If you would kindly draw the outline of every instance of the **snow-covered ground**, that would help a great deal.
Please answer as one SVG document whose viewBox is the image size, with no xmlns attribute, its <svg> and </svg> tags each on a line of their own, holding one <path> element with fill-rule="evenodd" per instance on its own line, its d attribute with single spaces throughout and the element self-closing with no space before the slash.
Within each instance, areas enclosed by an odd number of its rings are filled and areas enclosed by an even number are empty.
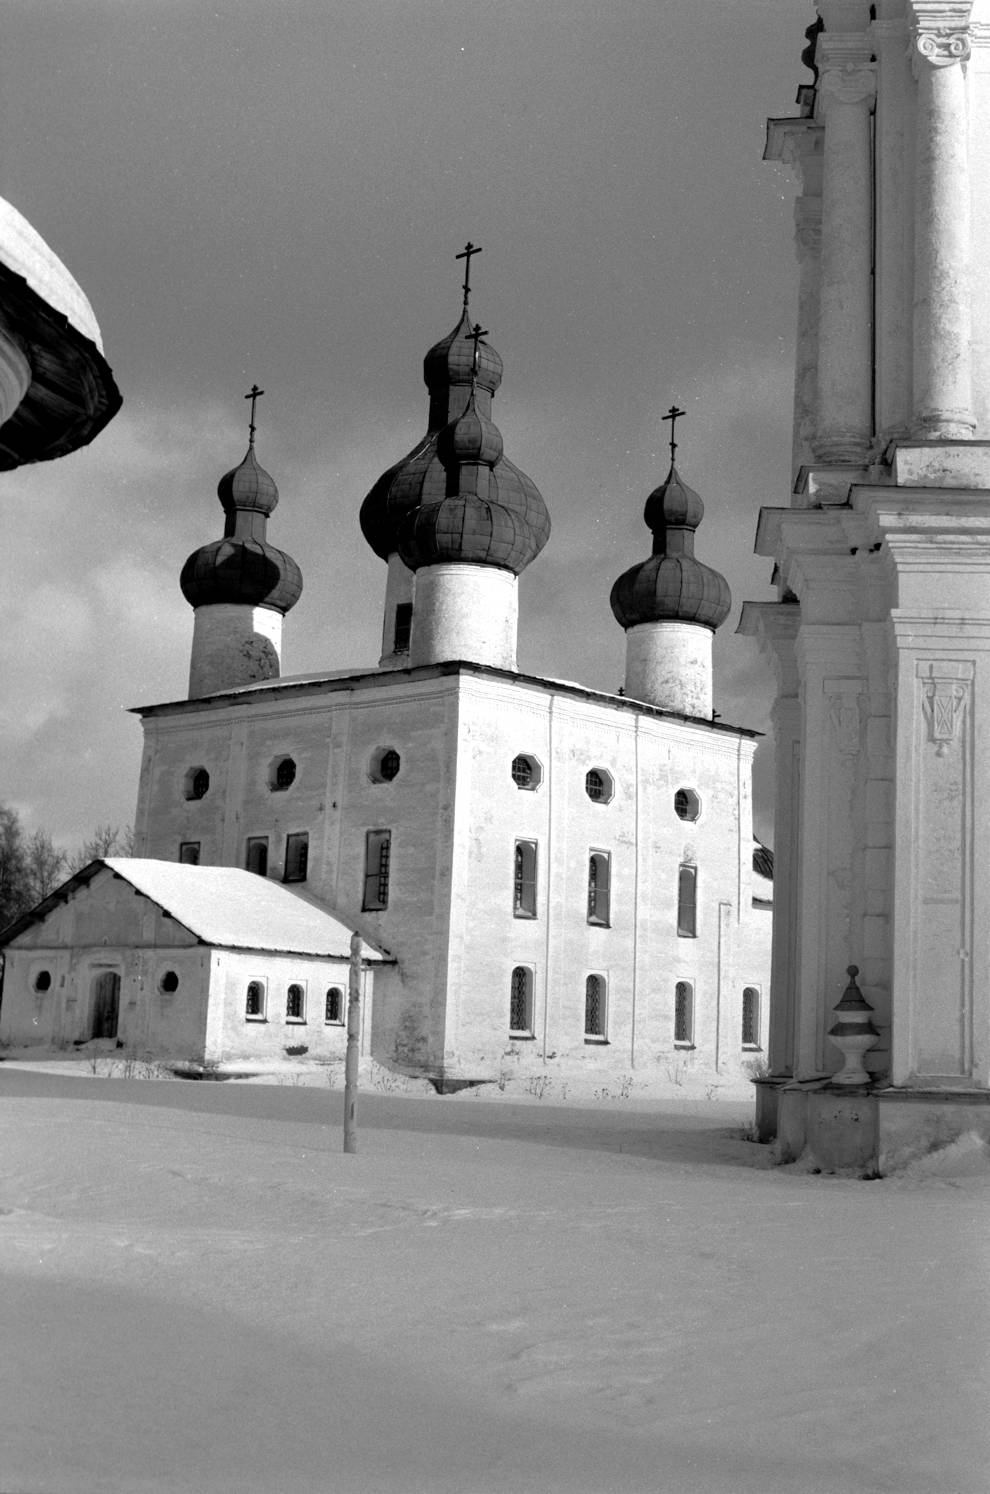
<svg viewBox="0 0 990 1494">
<path fill-rule="evenodd" d="M 984 1147 L 969 1140 L 893 1179 L 869 1182 L 772 1168 L 768 1150 L 743 1139 L 749 1104 L 587 1098 L 579 1107 L 536 1097 L 361 1094 L 358 1155 L 341 1153 L 341 1093 L 316 1086 L 109 1079 L 0 1063 L 0 1491 L 4 1494 L 449 1494 L 613 1494 L 655 1490 L 668 1494 L 866 1494 L 985 1494 L 990 1484 L 990 1309 L 990 1172 Z"/>
</svg>

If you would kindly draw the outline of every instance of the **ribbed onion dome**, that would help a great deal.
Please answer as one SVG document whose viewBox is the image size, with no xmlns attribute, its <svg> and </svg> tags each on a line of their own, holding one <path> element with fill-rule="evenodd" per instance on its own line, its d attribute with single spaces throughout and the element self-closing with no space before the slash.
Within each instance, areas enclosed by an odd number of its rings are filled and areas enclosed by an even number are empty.
<svg viewBox="0 0 990 1494">
<path fill-rule="evenodd" d="M 502 458 L 503 442 L 496 425 L 479 411 L 473 390 L 466 410 L 438 433 L 435 452 L 445 474 L 445 492 L 410 510 L 400 525 L 398 543 L 400 558 L 413 570 L 441 562 L 456 561 L 505 568 L 518 575 L 543 547 L 549 534 L 549 516 L 535 484 Z"/>
<path fill-rule="evenodd" d="M 549 513 L 535 484 L 502 454 L 502 437 L 490 419 L 492 396 L 501 383 L 503 364 L 497 352 L 484 342 L 478 344 L 478 374 L 472 390 L 473 340 L 466 308 L 453 331 L 429 350 L 424 361 L 424 377 L 430 392 L 429 430 L 412 451 L 380 477 L 363 502 L 359 518 L 365 539 L 384 561 L 396 552 L 416 558 L 414 568 L 442 558 L 501 566 L 519 572 L 544 546 L 550 534 Z M 510 525 L 499 515 L 483 516 L 468 498 L 503 507 L 512 520 Z M 449 500 L 466 500 L 452 509 Z"/>
<path fill-rule="evenodd" d="M 217 491 L 226 517 L 224 538 L 199 548 L 184 563 L 179 582 L 186 600 L 194 607 L 224 603 L 267 607 L 285 614 L 298 602 L 303 583 L 299 567 L 290 556 L 266 542 L 267 518 L 278 503 L 278 490 L 272 477 L 257 463 L 252 442 L 242 462 L 221 478 Z"/>
<path fill-rule="evenodd" d="M 626 571 L 613 585 L 610 600 L 613 613 L 623 628 L 659 621 L 680 621 L 699 624 L 714 631 L 725 621 L 731 608 L 731 593 L 723 575 L 694 558 L 694 537 L 705 510 L 700 496 L 683 482 L 672 463 L 666 481 L 647 498 L 644 519 L 655 536 L 652 557 Z"/>
</svg>

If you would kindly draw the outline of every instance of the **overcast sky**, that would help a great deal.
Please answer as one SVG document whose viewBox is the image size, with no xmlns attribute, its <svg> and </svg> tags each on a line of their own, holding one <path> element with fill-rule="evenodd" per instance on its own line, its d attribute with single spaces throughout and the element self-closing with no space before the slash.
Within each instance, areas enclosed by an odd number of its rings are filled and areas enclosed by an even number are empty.
<svg viewBox="0 0 990 1494">
<path fill-rule="evenodd" d="M 624 637 L 607 604 L 612 581 L 651 549 L 642 503 L 666 472 L 664 409 L 680 403 L 678 468 L 707 504 L 696 552 L 727 575 L 735 606 L 716 642 L 716 707 L 727 721 L 765 731 L 773 684 L 751 641 L 732 638 L 742 600 L 769 597 L 769 563 L 751 555 L 758 507 L 788 502 L 795 287 L 791 187 L 781 167 L 761 162 L 766 116 L 794 113 L 809 0 L 207 0 L 7 0 L 0 38 L 0 188 L 63 259 L 92 302 L 125 406 L 94 445 L 70 458 L 1 476 L 0 613 L 6 645 L 0 798 L 69 843 L 101 823 L 133 820 L 141 727 L 125 707 L 185 697 L 193 616 L 177 586 L 185 556 L 223 531 L 215 484 L 246 450 L 247 388 L 260 383 L 257 452 L 281 491 L 268 534 L 303 567 L 305 595 L 285 623 L 283 673 L 373 667 L 378 659 L 386 569 L 362 540 L 356 515 L 375 477 L 413 445 L 427 425 L 421 357 L 459 318 L 462 265 L 453 258 L 469 238 L 484 249 L 474 261 L 472 305 L 506 364 L 494 411 L 509 457 L 538 483 L 552 516 L 551 542 L 522 579 L 519 668 L 613 691 L 624 677 Z"/>
</svg>

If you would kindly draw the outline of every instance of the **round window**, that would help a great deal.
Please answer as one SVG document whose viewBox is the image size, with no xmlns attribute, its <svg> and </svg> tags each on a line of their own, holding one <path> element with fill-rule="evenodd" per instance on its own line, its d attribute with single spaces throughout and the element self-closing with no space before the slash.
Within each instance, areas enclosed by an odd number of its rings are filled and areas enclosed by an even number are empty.
<svg viewBox="0 0 990 1494">
<path fill-rule="evenodd" d="M 369 768 L 369 776 L 374 783 L 392 782 L 399 774 L 401 766 L 401 756 L 393 746 L 386 746 L 378 749 L 373 753 Z"/>
<path fill-rule="evenodd" d="M 210 788 L 210 776 L 207 770 L 202 766 L 189 769 L 185 777 L 185 796 L 187 800 L 198 800 L 204 798 Z"/>
<path fill-rule="evenodd" d="M 511 776 L 513 781 L 518 789 L 531 791 L 538 788 L 542 780 L 542 767 L 536 758 L 527 754 L 520 754 L 513 758 L 511 765 Z"/>
<path fill-rule="evenodd" d="M 179 978 L 177 972 L 173 970 L 167 970 L 162 975 L 159 984 L 159 989 L 162 993 L 169 994 L 173 993 L 178 989 L 179 983 Z"/>
<path fill-rule="evenodd" d="M 52 976 L 50 970 L 42 969 L 36 976 L 34 982 L 34 990 L 38 992 L 44 992 L 51 989 L 52 981 Z"/>
<path fill-rule="evenodd" d="M 681 788 L 674 794 L 674 807 L 677 817 L 683 821 L 694 822 L 700 817 L 700 799 L 696 792 L 689 789 Z"/>
<path fill-rule="evenodd" d="M 593 802 L 606 803 L 610 801 L 613 795 L 614 785 L 610 774 L 602 768 L 595 768 L 588 771 L 585 778 L 585 791 L 587 795 Z"/>
<path fill-rule="evenodd" d="M 269 785 L 272 791 L 283 791 L 288 789 L 295 781 L 297 770 L 295 761 L 288 755 L 275 759 L 270 768 L 269 775 Z"/>
</svg>

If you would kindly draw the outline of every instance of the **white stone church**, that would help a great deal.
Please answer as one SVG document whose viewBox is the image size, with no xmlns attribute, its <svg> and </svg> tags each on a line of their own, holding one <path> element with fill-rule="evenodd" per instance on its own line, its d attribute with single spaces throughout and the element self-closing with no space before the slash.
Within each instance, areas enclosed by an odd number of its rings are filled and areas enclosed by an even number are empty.
<svg viewBox="0 0 990 1494">
<path fill-rule="evenodd" d="M 653 552 L 614 583 L 611 607 L 628 640 L 625 692 L 612 695 L 516 670 L 517 578 L 548 541 L 549 515 L 536 485 L 507 459 L 491 411 L 503 364 L 469 321 L 466 277 L 464 308 L 455 328 L 426 354 L 429 429 L 416 448 L 378 479 L 360 510 L 363 535 L 388 567 L 379 667 L 301 677 L 281 676 L 282 623 L 302 590 L 299 567 L 266 539 L 278 489 L 255 459 L 253 409 L 248 454 L 219 484 L 225 535 L 189 556 L 180 584 L 195 613 L 188 699 L 141 708 L 145 740 L 135 825 L 135 860 L 95 863 L 9 930 L 0 1038 L 6 1042 L 116 1040 L 126 1048 L 220 1068 L 297 1053 L 328 1061 L 342 1054 L 348 930 L 365 941 L 362 1050 L 383 1065 L 451 1087 L 519 1075 L 623 1072 L 672 1085 L 738 1082 L 766 1048 L 771 926 L 770 857 L 752 839 L 751 767 L 757 734 L 713 717 L 712 637 L 731 607 L 726 581 L 692 554 L 704 505 L 673 468 L 645 505 Z M 286 933 L 289 903 L 304 902 L 306 939 Z M 252 935 L 233 914 L 246 896 L 254 909 Z"/>
</svg>

